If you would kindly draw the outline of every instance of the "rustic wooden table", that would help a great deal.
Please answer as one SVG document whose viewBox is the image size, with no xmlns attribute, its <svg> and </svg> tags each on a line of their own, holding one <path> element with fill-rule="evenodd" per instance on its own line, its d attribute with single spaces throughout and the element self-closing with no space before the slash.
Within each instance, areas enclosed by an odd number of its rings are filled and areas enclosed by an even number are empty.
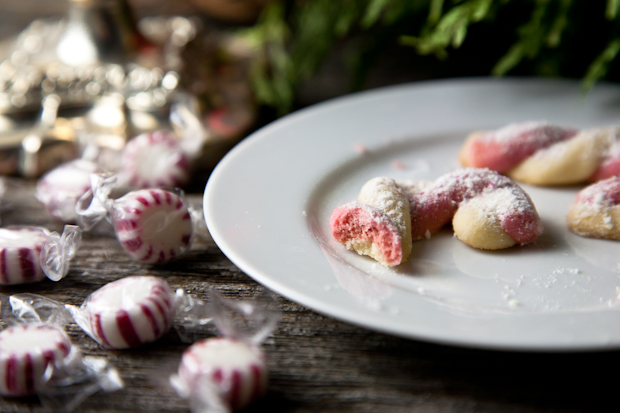
<svg viewBox="0 0 620 413">
<path fill-rule="evenodd" d="M 262 344 L 268 356 L 271 386 L 265 397 L 252 405 L 247 411 L 300 412 L 524 412 L 591 412 L 618 411 L 616 373 L 620 364 L 620 352 L 568 354 L 547 354 L 500 352 L 451 347 L 394 337 L 347 324 L 319 314 L 284 298 L 277 297 L 282 318 L 274 333 Z M 156 275 L 165 278 L 173 288 L 181 288 L 204 300 L 208 291 L 214 289 L 226 296 L 238 299 L 252 298 L 264 289 L 229 261 L 210 238 L 196 239 L 188 255 L 167 266 L 152 266 L 134 262 L 122 251 L 113 237 L 85 235 L 68 276 L 57 283 L 46 281 L 35 285 L 3 288 L 1 293 L 33 292 L 67 303 L 78 305 L 92 292 L 107 283 L 128 275 Z M 90 339 L 75 325 L 68 325 L 70 337 L 88 354 L 107 357 L 118 369 L 126 384 L 125 388 L 114 393 L 93 395 L 77 408 L 78 412 L 189 412 L 187 402 L 179 398 L 173 390 L 159 384 L 162 372 L 177 364 L 187 344 L 183 344 L 174 330 L 155 343 L 134 350 L 118 351 L 105 349 Z M 30 205 L 2 213 L 2 225 L 23 224 L 44 225 L 56 231 L 62 227 L 51 220 L 34 200 Z M 37 398 L 16 399 L 0 398 L 0 412 L 44 412 Z M 201 195 L 193 194 L 188 196 L 193 205 L 200 207 Z M 197 338 L 209 336 L 207 331 L 198 331 Z"/>
<path fill-rule="evenodd" d="M 620 352 L 557 354 L 498 352 L 445 346 L 406 339 L 378 333 L 329 318 L 279 296 L 278 302 L 282 318 L 276 329 L 263 345 L 268 357 L 270 372 L 270 387 L 266 396 L 248 408 L 248 412 L 497 412 L 618 412 L 616 372 L 620 370 Z M 230 262 L 210 238 L 195 240 L 189 254 L 172 264 L 156 267 L 134 262 L 121 250 L 115 238 L 85 235 L 67 278 L 55 283 L 48 281 L 29 286 L 2 288 L 4 295 L 30 291 L 67 303 L 78 305 L 92 292 L 107 283 L 129 275 L 156 275 L 165 278 L 173 288 L 182 288 L 199 298 L 205 298 L 210 288 L 236 299 L 252 298 L 264 289 Z M 106 349 L 91 340 L 75 325 L 68 325 L 68 333 L 86 354 L 107 357 L 118 369 L 126 384 L 125 388 L 115 393 L 94 395 L 77 408 L 77 412 L 189 412 L 188 405 L 171 390 L 158 384 L 162 372 L 177 364 L 186 345 L 173 330 L 155 343 L 134 350 L 116 351 Z M 0 1 L 0 33 L 4 36 L 17 33 L 36 17 L 62 15 L 66 7 L 64 3 L 39 0 Z M 43 225 L 57 231 L 61 228 L 34 201 L 30 206 L 2 213 L 2 225 L 19 224 Z M 44 412 L 37 398 L 16 399 L 0 398 L 0 412 Z M 132 0 L 134 6 L 166 5 L 173 8 L 187 3 L 149 0 Z M 199 208 L 202 196 L 197 193 L 188 197 Z M 197 334 L 198 338 L 208 336 L 207 331 Z M 170 10 L 155 9 L 152 14 Z"/>
</svg>

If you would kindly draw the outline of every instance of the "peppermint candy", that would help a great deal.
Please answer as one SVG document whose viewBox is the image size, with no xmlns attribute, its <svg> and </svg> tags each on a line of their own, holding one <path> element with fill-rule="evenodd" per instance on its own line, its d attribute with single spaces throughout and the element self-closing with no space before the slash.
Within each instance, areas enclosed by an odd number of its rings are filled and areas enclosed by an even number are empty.
<svg viewBox="0 0 620 413">
<path fill-rule="evenodd" d="M 173 322 L 175 311 L 175 295 L 166 282 L 160 278 L 148 276 L 132 276 L 110 283 L 91 294 L 79 310 L 73 310 L 74 316 L 79 325 L 96 341 L 110 348 L 120 349 L 137 347 L 143 344 L 157 340 L 169 330 Z"/>
<path fill-rule="evenodd" d="M 35 394 L 48 366 L 60 364 L 68 357 L 72 346 L 69 338 L 61 329 L 51 325 L 36 323 L 15 325 L 0 332 L 0 395 L 7 396 L 23 396 Z"/>
<path fill-rule="evenodd" d="M 63 222 L 68 223 L 76 222 L 77 216 L 75 209 L 76 202 L 91 188 L 90 174 L 99 172 L 98 166 L 94 163 L 83 159 L 79 159 L 62 164 L 53 169 L 41 177 L 36 184 L 35 195 L 49 213 L 55 218 Z"/>
<path fill-rule="evenodd" d="M 189 246 L 192 234 L 192 222 L 188 207 L 184 199 L 172 192 L 159 189 L 150 189 L 131 192 L 118 200 L 114 203 L 113 224 L 117 236 L 124 250 L 134 259 L 142 262 L 162 264 L 170 261 L 181 255 Z"/>
<path fill-rule="evenodd" d="M 198 341 L 187 349 L 183 354 L 179 369 L 179 378 L 190 391 L 199 391 L 200 387 L 205 381 L 216 387 L 220 397 L 231 409 L 241 409 L 245 407 L 253 400 L 263 395 L 267 389 L 268 379 L 268 372 L 266 358 L 262 350 L 258 346 L 232 338 L 212 338 Z"/>
<path fill-rule="evenodd" d="M 191 161 L 185 152 L 180 141 L 170 133 L 163 131 L 156 131 L 139 135 L 128 142 L 121 156 L 121 169 L 118 173 L 122 180 L 126 180 L 131 187 L 143 189 L 157 187 L 157 188 L 181 186 L 187 182 L 190 175 Z"/>
</svg>

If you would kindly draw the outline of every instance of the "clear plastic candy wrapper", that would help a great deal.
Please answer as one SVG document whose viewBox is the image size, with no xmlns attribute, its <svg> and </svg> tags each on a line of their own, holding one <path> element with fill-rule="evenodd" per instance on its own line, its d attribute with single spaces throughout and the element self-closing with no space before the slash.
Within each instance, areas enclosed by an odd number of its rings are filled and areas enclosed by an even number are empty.
<svg viewBox="0 0 620 413">
<path fill-rule="evenodd" d="M 176 295 L 164 279 L 151 276 L 133 276 L 120 279 L 104 286 L 91 294 L 80 307 L 67 306 L 77 324 L 93 339 L 106 347 L 118 349 L 134 348 L 146 343 L 155 341 L 165 334 L 173 325 L 177 308 Z"/>
<path fill-rule="evenodd" d="M 210 314 L 220 333 L 220 336 L 197 341 L 183 353 L 177 373 L 170 377 L 170 382 L 180 396 L 188 399 L 193 413 L 229 412 L 233 410 L 242 409 L 266 392 L 268 381 L 268 369 L 266 357 L 260 346 L 263 341 L 274 329 L 279 319 L 279 313 L 264 302 L 235 301 L 223 298 L 218 294 L 212 292 L 208 304 Z"/>
<path fill-rule="evenodd" d="M 8 326 L 0 332 L 0 397 L 17 397 L 38 395 L 44 405 L 53 411 L 72 411 L 85 399 L 99 390 L 114 391 L 123 387 L 123 383 L 116 370 L 102 357 L 84 356 L 78 346 L 74 345 L 64 331 L 64 326 L 71 321 L 71 316 L 58 302 L 32 294 L 18 294 L 12 296 L 0 295 L 1 309 L 1 318 Z"/>
<path fill-rule="evenodd" d="M 109 283 L 91 294 L 79 307 L 69 305 L 65 306 L 71 314 L 76 323 L 93 339 L 105 347 L 117 349 L 134 348 L 157 340 L 173 327 L 187 331 L 211 323 L 210 307 L 203 301 L 187 295 L 179 290 L 175 293 L 163 278 L 151 276 L 131 276 Z M 188 338 L 179 331 L 181 338 L 187 342 Z"/>
<path fill-rule="evenodd" d="M 140 189 L 182 186 L 188 182 L 191 175 L 191 165 L 192 161 L 189 155 L 184 151 L 180 141 L 170 132 L 159 130 L 136 136 L 127 143 L 121 155 L 120 169 L 118 173 L 121 184 Z"/>
<path fill-rule="evenodd" d="M 161 264 L 169 262 L 184 254 L 189 248 L 193 232 L 193 228 L 189 205 L 181 192 L 155 188 L 132 191 L 117 199 L 111 199 L 110 194 L 116 186 L 116 176 L 91 175 L 92 187 L 77 203 L 76 211 L 80 218 L 80 226 L 85 230 L 89 230 L 104 218 L 113 225 L 116 236 L 124 250 L 135 260 L 147 263 Z"/>
<path fill-rule="evenodd" d="M 66 320 L 73 321 L 81 327 L 84 332 L 97 342 L 106 347 L 116 349 L 134 348 L 159 339 L 173 327 L 187 331 L 210 323 L 212 319 L 210 315 L 211 308 L 203 301 L 184 294 L 180 290 L 175 293 L 163 278 L 152 276 L 133 276 L 123 278 L 107 284 L 89 295 L 80 306 L 65 304 L 49 299 L 33 295 L 28 297 L 37 297 L 36 301 L 41 308 L 44 304 Z M 180 332 L 181 340 L 190 340 Z"/>
<path fill-rule="evenodd" d="M 54 281 L 58 281 L 67 275 L 71 261 L 75 255 L 81 241 L 81 230 L 78 226 L 66 225 L 62 235 L 41 227 L 31 226 L 11 226 L 0 228 L 0 285 L 26 284 L 41 281 L 46 277 Z"/>
<path fill-rule="evenodd" d="M 37 182 L 35 189 L 35 196 L 42 204 L 51 216 L 65 223 L 75 223 L 78 217 L 75 211 L 76 202 L 91 188 L 91 182 L 90 175 L 93 173 L 99 173 L 100 169 L 97 164 L 85 159 L 76 159 L 62 164 L 44 174 Z"/>
<path fill-rule="evenodd" d="M 176 133 L 165 130 L 158 130 L 138 135 L 129 140 L 120 155 L 120 163 L 117 171 L 119 186 L 133 189 L 166 188 L 183 186 L 189 182 L 197 157 L 201 154 L 203 146 L 208 137 L 207 132 L 200 119 L 197 98 L 183 93 L 179 93 L 171 108 L 170 115 L 170 123 Z"/>
</svg>

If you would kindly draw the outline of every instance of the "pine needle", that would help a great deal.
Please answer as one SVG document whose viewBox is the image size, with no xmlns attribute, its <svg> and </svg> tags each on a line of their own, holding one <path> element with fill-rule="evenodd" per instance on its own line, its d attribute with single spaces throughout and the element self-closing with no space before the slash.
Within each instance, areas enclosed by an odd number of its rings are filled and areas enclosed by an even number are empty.
<svg viewBox="0 0 620 413">
<path fill-rule="evenodd" d="M 620 38 L 616 38 L 609 42 L 604 50 L 598 56 L 589 67 L 582 83 L 582 89 L 585 93 L 592 89 L 596 82 L 603 78 L 607 74 L 610 64 L 617 56 L 620 51 Z"/>
</svg>

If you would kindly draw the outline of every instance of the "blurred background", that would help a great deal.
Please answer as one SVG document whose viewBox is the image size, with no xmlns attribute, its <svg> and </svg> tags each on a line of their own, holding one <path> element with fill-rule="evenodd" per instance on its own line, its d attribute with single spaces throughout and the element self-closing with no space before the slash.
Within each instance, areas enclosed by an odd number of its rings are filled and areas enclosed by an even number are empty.
<svg viewBox="0 0 620 413">
<path fill-rule="evenodd" d="M 488 76 L 542 76 L 580 79 L 585 94 L 598 80 L 619 81 L 616 58 L 620 48 L 620 1 L 550 0 L 214 0 L 6 0 L 0 3 L 0 173 L 34 178 L 60 163 L 86 154 L 112 171 L 126 142 L 141 133 L 162 129 L 173 132 L 178 139 L 194 139 L 195 175 L 188 188 L 201 189 L 215 163 L 245 135 L 287 113 L 347 93 L 408 82 L 455 77 Z"/>
</svg>

